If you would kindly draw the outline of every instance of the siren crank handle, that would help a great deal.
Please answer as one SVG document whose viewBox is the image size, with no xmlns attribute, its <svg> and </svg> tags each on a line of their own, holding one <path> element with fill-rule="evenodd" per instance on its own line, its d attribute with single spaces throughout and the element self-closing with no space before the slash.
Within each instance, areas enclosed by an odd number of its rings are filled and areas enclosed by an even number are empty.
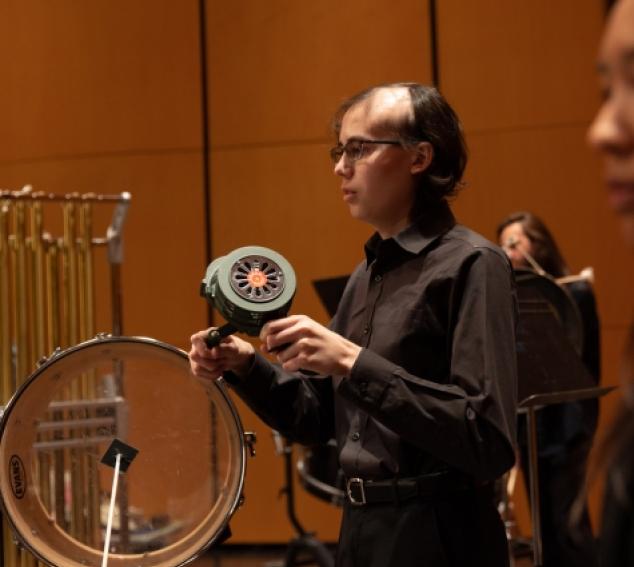
<svg viewBox="0 0 634 567">
<path fill-rule="evenodd" d="M 210 330 L 204 339 L 206 346 L 210 349 L 218 345 L 222 340 L 224 338 L 234 333 L 239 329 L 230 324 L 226 324 L 218 328 Z"/>
</svg>

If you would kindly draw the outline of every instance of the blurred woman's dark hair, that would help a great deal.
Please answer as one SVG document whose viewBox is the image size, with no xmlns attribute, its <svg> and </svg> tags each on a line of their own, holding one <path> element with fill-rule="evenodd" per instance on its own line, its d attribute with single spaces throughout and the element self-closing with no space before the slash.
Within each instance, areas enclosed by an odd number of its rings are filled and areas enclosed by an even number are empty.
<svg viewBox="0 0 634 567">
<path fill-rule="evenodd" d="M 537 216 L 532 213 L 525 211 L 520 211 L 511 214 L 500 223 L 497 228 L 497 233 L 498 241 L 505 228 L 515 223 L 520 223 L 525 234 L 532 244 L 532 250 L 531 255 L 544 270 L 550 275 L 556 278 L 568 275 L 570 271 L 552 235 L 542 220 Z"/>
<path fill-rule="evenodd" d="M 620 370 L 620 383 L 622 396 L 618 403 L 614 417 L 603 436 L 595 446 L 586 479 L 586 487 L 584 493 L 577 500 L 573 509 L 571 520 L 573 524 L 578 521 L 581 513 L 581 500 L 602 473 L 606 474 L 604 489 L 604 498 L 607 491 L 611 492 L 618 503 L 625 509 L 631 509 L 634 498 L 632 491 L 634 483 L 634 322 L 630 327 L 628 336 L 626 340 Z"/>
<path fill-rule="evenodd" d="M 361 102 L 367 100 L 379 89 L 404 88 L 408 90 L 412 103 L 412 113 L 404 120 L 384 124 L 386 133 L 396 135 L 405 147 L 423 141 L 429 142 L 433 149 L 432 163 L 419 177 L 413 213 L 415 215 L 428 207 L 432 207 L 456 195 L 462 185 L 461 181 L 467 161 L 467 149 L 460 120 L 446 100 L 434 87 L 407 82 L 377 85 L 366 89 L 344 101 L 335 113 L 332 126 L 338 144 L 342 120 L 347 111 Z"/>
</svg>

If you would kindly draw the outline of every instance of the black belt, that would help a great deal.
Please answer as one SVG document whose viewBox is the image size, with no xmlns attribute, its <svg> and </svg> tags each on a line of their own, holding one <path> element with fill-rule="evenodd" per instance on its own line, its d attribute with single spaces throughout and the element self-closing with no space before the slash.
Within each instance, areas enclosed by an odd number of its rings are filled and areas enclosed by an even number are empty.
<svg viewBox="0 0 634 567">
<path fill-rule="evenodd" d="M 415 498 L 429 498 L 440 497 L 463 490 L 476 488 L 476 483 L 470 478 L 453 472 L 439 472 L 411 478 L 402 478 L 376 481 L 370 480 L 364 480 L 356 477 L 347 479 L 346 486 L 346 493 L 348 501 L 353 505 L 359 506 L 380 503 L 397 503 Z"/>
</svg>

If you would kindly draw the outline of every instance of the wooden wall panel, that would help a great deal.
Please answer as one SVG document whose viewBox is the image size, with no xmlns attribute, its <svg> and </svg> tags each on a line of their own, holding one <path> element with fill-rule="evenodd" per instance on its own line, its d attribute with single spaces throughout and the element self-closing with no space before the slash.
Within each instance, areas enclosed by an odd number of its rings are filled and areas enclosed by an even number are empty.
<svg viewBox="0 0 634 567">
<path fill-rule="evenodd" d="M 0 154 L 3 160 L 37 158 L 64 155 L 88 155 L 114 151 L 163 150 L 198 147 L 201 141 L 198 27 L 198 3 L 194 0 L 172 2 L 168 0 L 104 1 L 61 0 L 57 2 L 42 0 L 2 1 L 0 17 L 0 59 L 3 87 L 0 91 L 0 107 L 4 111 L 0 123 Z"/>
<path fill-rule="evenodd" d="M 328 138 L 328 127 L 333 110 L 342 99 L 372 84 L 401 80 L 429 81 L 430 69 L 427 1 L 395 0 L 388 4 L 380 0 L 340 2 L 332 0 L 311 3 L 281 0 L 270 3 L 248 0 L 241 2 L 212 3 L 208 11 L 212 145 L 278 144 L 281 140 L 294 142 Z"/>
<path fill-rule="evenodd" d="M 470 155 L 469 165 L 465 178 L 466 186 L 454 205 L 456 212 L 466 222 L 493 240 L 496 226 L 503 217 L 515 210 L 538 209 L 558 235 L 558 240 L 567 239 L 572 244 L 576 242 L 579 250 L 590 251 L 592 258 L 596 257 L 594 237 L 596 229 L 596 206 L 602 204 L 600 192 L 596 190 L 588 191 L 582 188 L 600 183 L 593 157 L 584 142 L 585 127 L 582 125 L 564 128 L 519 130 L 467 133 Z M 569 233 L 560 229 L 560 223 L 570 218 L 570 211 L 562 206 L 563 203 L 574 203 L 576 216 L 575 225 Z M 591 260 L 580 258 L 583 263 Z"/>
<path fill-rule="evenodd" d="M 537 125 L 559 125 L 587 121 L 596 103 L 594 60 L 603 19 L 604 2 L 600 0 L 565 0 L 554 2 L 543 0 L 528 2 L 505 2 L 498 0 L 443 0 L 438 3 L 440 80 L 442 89 L 453 101 L 468 131 L 492 130 L 511 128 L 533 128 Z"/>
</svg>

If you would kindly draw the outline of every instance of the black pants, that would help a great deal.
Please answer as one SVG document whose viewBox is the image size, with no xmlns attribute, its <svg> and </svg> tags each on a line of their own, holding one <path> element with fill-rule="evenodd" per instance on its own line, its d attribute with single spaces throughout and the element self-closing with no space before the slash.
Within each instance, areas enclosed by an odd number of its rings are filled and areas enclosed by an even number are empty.
<svg viewBox="0 0 634 567">
<path fill-rule="evenodd" d="M 345 503 L 336 562 L 337 567 L 509 567 L 508 547 L 504 527 L 489 490 L 469 489 L 444 497 L 431 500 L 413 499 L 397 504 L 377 504 L 357 507 Z"/>
</svg>

